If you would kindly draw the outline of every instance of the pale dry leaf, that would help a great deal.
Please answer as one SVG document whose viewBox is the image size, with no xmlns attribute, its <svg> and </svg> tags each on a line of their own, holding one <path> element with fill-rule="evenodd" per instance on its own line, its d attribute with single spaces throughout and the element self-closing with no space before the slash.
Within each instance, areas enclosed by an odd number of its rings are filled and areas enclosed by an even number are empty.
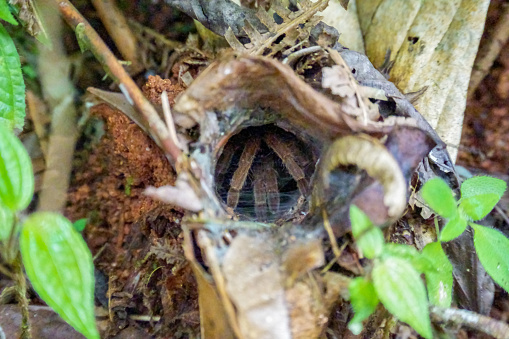
<svg viewBox="0 0 509 339">
<path fill-rule="evenodd" d="M 230 245 L 222 264 L 222 272 L 225 278 L 226 284 L 225 288 L 232 302 L 235 306 L 238 324 L 243 337 L 247 339 L 265 339 L 276 338 L 287 339 L 291 338 L 289 315 L 285 299 L 284 280 L 280 270 L 280 264 L 275 253 L 276 245 L 268 234 L 258 234 L 254 236 L 249 236 L 245 234 L 239 234 Z"/>
<path fill-rule="evenodd" d="M 331 58 L 337 65 L 332 66 L 332 70 L 328 68 L 323 68 L 322 86 L 325 88 L 330 88 L 334 87 L 337 93 L 333 93 L 341 96 L 346 99 L 343 108 L 346 113 L 357 116 L 362 123 L 366 125 L 371 121 L 377 121 L 380 115 L 377 106 L 373 105 L 370 100 L 362 94 L 359 84 L 352 74 L 348 66 L 341 56 L 338 51 L 328 48 L 327 50 Z"/>
<path fill-rule="evenodd" d="M 356 2 L 357 13 L 358 15 L 360 27 L 363 36 L 365 35 L 372 20 L 374 15 L 376 12 L 378 7 L 383 0 L 351 0 Z"/>
<path fill-rule="evenodd" d="M 463 122 L 463 114 L 466 103 L 466 93 L 473 64 L 484 25 L 489 1 L 485 0 L 426 0 L 420 1 L 386 0 L 380 1 L 358 0 L 359 15 L 369 16 L 369 18 L 361 18 L 361 25 L 365 37 L 367 54 L 376 67 L 380 67 L 389 48 L 392 53 L 391 58 L 395 62 L 390 74 L 392 80 L 402 92 L 414 92 L 428 86 L 427 90 L 414 102 L 417 108 L 448 146 L 448 151 L 455 160 Z"/>
<path fill-rule="evenodd" d="M 406 33 L 410 27 L 419 9 L 421 1 L 395 0 L 383 0 L 378 6 L 370 22 L 366 25 L 366 29 L 363 33 L 364 37 L 366 53 L 372 63 L 375 67 L 380 68 L 384 62 L 386 53 L 389 48 L 392 52 L 399 51 L 407 35 Z M 362 0 L 358 0 L 357 4 L 360 12 L 366 12 L 362 8 L 366 5 Z M 371 5 L 371 1 L 366 1 Z"/>
<path fill-rule="evenodd" d="M 318 13 L 318 15 L 323 16 L 322 21 L 338 30 L 340 34 L 338 42 L 352 50 L 359 52 L 364 53 L 364 43 L 357 14 L 357 8 L 355 0 L 349 2 L 346 9 L 340 0 L 329 0 L 329 6 L 323 11 Z"/>
</svg>

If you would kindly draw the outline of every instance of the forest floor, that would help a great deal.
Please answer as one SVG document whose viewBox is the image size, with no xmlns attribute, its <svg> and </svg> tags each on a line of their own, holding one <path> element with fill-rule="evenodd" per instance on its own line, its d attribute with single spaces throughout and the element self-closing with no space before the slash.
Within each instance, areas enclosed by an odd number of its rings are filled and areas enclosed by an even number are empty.
<svg viewBox="0 0 509 339">
<path fill-rule="evenodd" d="M 110 337 L 125 338 L 147 338 L 148 332 L 155 338 L 196 338 L 200 330 L 196 284 L 189 265 L 185 259 L 181 244 L 183 240 L 180 224 L 184 211 L 177 208 L 169 208 L 143 195 L 146 185 L 160 186 L 175 183 L 175 173 L 159 148 L 133 123 L 120 112 L 105 105 L 93 107 L 87 131 L 78 143 L 65 215 L 72 221 L 82 218 L 89 218 L 84 234 L 95 261 L 97 285 L 96 298 L 104 313 L 99 318 L 100 329 Z M 509 177 L 509 44 L 502 49 L 495 63 L 472 97 L 468 100 L 457 164 L 463 166 L 472 172 L 495 175 L 507 181 Z M 167 7 L 163 9 L 154 7 L 146 12 L 156 13 L 152 18 L 143 17 L 145 12 L 126 9 L 126 13 L 133 13 L 141 23 L 149 21 L 157 32 L 180 32 L 171 38 L 184 41 L 193 24 L 187 19 L 182 19 Z M 157 101 L 160 93 L 166 88 L 174 98 L 183 88 L 153 78 L 144 88 L 151 100 Z M 491 316 L 505 321 L 509 321 L 509 296 L 498 289 Z M 490 35 L 504 1 L 492 1 L 481 48 Z M 97 78 L 92 77 L 82 83 L 82 90 L 101 81 L 97 72 Z M 101 125 L 104 129 L 104 135 L 101 139 L 93 137 Z M 504 199 L 501 204 L 502 210 L 509 211 L 509 199 Z M 79 10 L 85 15 L 93 13 L 90 7 L 85 6 Z M 58 338 L 53 331 L 50 335 L 41 333 L 38 338 Z M 43 303 L 33 294 L 32 303 Z M 136 1 L 126 1 L 127 6 L 135 6 Z M 173 27 L 165 27 L 165 22 L 174 22 Z M 138 78 L 138 83 L 146 82 L 143 75 Z M 13 315 L 13 326 L 20 320 Z M 0 277 L 0 289 L 6 283 Z"/>
</svg>

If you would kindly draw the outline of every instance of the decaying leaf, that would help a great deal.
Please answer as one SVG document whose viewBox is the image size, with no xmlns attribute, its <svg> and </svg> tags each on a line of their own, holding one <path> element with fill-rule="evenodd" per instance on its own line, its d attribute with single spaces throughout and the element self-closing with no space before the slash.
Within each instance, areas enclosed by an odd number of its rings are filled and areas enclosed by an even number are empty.
<svg viewBox="0 0 509 339">
<path fill-rule="evenodd" d="M 258 8 L 257 16 L 260 21 L 268 28 L 269 32 L 262 35 L 250 22 L 246 20 L 244 30 L 250 39 L 250 44 L 243 45 L 237 38 L 233 30 L 230 27 L 225 33 L 225 38 L 236 51 L 257 55 L 266 54 L 266 50 L 269 50 L 271 55 L 287 47 L 289 48 L 300 42 L 304 41 L 309 37 L 310 31 L 318 22 L 320 18 L 314 15 L 319 11 L 324 10 L 327 6 L 329 0 L 319 0 L 315 2 L 308 0 L 303 0 L 299 2 L 300 9 L 294 13 L 278 1 L 272 2 L 272 8 L 279 16 L 283 22 L 278 25 L 274 20 L 273 15 L 269 14 L 264 8 Z M 274 46 L 273 43 L 283 35 L 283 39 Z"/>
<path fill-rule="evenodd" d="M 329 138 L 353 131 L 368 131 L 373 132 L 390 131 L 391 128 L 383 129 L 373 125 L 364 125 L 343 111 L 340 98 L 335 102 L 316 91 L 295 74 L 291 68 L 273 59 L 262 57 L 249 57 L 229 58 L 213 64 L 199 76 L 175 104 L 174 110 L 195 119 L 195 124 L 205 120 L 205 111 L 227 111 L 233 107 L 239 110 L 253 109 L 261 103 L 310 133 L 316 135 L 320 138 Z M 360 116 L 364 113 L 360 112 L 354 115 Z M 251 79 L 257 79 L 256 83 Z"/>
<path fill-rule="evenodd" d="M 186 255 L 191 262 L 197 275 L 200 288 L 200 299 L 202 294 L 210 296 L 212 304 L 203 306 L 213 312 L 203 313 L 206 328 L 212 338 L 220 338 L 223 330 L 226 338 L 230 337 L 233 328 L 237 338 L 315 338 L 322 332 L 330 309 L 347 284 L 340 275 L 330 274 L 323 276 L 313 273 L 314 269 L 324 264 L 321 240 L 307 238 L 303 233 L 287 239 L 284 232 L 280 233 L 270 230 L 259 232 L 240 231 L 229 243 L 225 244 L 220 233 L 216 233 L 213 226 L 209 223 L 209 231 L 198 231 L 197 240 L 198 250 L 205 254 L 205 262 L 215 282 L 210 284 L 210 274 L 203 270 L 195 255 L 197 249 L 189 236 L 186 236 Z M 318 258 L 311 260 L 304 260 L 297 264 L 296 254 L 309 252 L 308 257 Z M 230 326 L 225 325 L 224 318 L 226 313 Z M 218 326 L 213 327 L 216 317 Z"/>
<path fill-rule="evenodd" d="M 322 180 L 326 189 L 329 185 L 329 179 L 328 174 L 334 169 L 339 166 L 347 166 L 354 165 L 364 170 L 372 177 L 379 181 L 382 185 L 384 189 L 384 204 L 388 209 L 389 217 L 394 217 L 401 214 L 405 208 L 407 202 L 406 198 L 407 184 L 396 160 L 378 140 L 364 135 L 357 135 L 353 136 L 346 136 L 335 141 L 329 148 L 323 157 L 322 174 Z"/>
<path fill-rule="evenodd" d="M 339 43 L 355 51 L 364 53 L 364 43 L 357 13 L 357 8 L 356 1 L 333 0 L 329 0 L 329 4 L 325 10 L 317 14 L 323 17 L 322 21 L 338 30 L 339 34 Z"/>
<path fill-rule="evenodd" d="M 50 43 L 50 39 L 47 32 L 46 33 L 45 24 L 42 19 L 37 8 L 36 2 L 32 0 L 10 0 L 9 2 L 13 5 L 19 7 L 19 17 L 27 30 L 31 35 L 35 37 L 41 42 L 46 43 Z"/>
<path fill-rule="evenodd" d="M 485 0 L 451 1 L 442 0 L 414 1 L 395 0 L 377 1 L 360 0 L 358 5 L 362 28 L 366 44 L 366 52 L 376 67 L 381 67 L 387 50 L 392 52 L 391 59 L 395 61 L 394 66 L 390 74 L 397 87 L 404 92 L 414 92 L 428 85 L 428 89 L 416 102 L 416 107 L 447 144 L 452 159 L 456 158 L 463 119 L 463 113 L 466 103 L 466 93 L 472 67 L 482 32 L 489 2 Z"/>
<path fill-rule="evenodd" d="M 345 62 L 337 51 L 329 48 L 328 51 L 336 65 L 330 68 L 326 67 L 322 68 L 322 87 L 326 88 L 330 88 L 332 93 L 343 98 L 342 106 L 344 111 L 349 114 L 353 115 L 362 114 L 358 118 L 364 125 L 368 124 L 368 121 L 377 121 L 380 116 L 377 107 L 372 104 L 365 96 L 363 96 L 357 82 L 353 76 L 350 70 Z"/>
</svg>

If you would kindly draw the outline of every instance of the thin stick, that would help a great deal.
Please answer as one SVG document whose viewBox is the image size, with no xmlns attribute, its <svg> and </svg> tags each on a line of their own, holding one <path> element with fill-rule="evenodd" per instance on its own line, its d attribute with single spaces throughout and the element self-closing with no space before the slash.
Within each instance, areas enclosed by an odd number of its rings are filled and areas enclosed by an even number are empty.
<svg viewBox="0 0 509 339">
<path fill-rule="evenodd" d="M 101 63 L 108 74 L 118 83 L 124 86 L 127 93 L 140 113 L 143 115 L 149 126 L 159 140 L 164 152 L 175 161 L 179 159 L 181 151 L 172 141 L 168 130 L 152 105 L 144 96 L 133 80 L 130 77 L 104 42 L 87 21 L 68 0 L 54 0 L 66 22 L 75 30 L 78 25 L 83 27 L 81 39 L 86 39 L 85 42 L 99 62 Z"/>
<path fill-rule="evenodd" d="M 172 116 L 168 95 L 166 91 L 167 90 L 164 90 L 161 95 L 161 99 L 163 111 L 167 127 L 170 133 L 170 136 L 175 144 L 181 149 L 182 149 L 182 147 L 179 142 L 178 140 L 174 122 Z"/>
<path fill-rule="evenodd" d="M 92 0 L 92 3 L 96 10 L 100 18 L 121 54 L 124 59 L 131 62 L 130 70 L 131 68 L 134 73 L 141 71 L 143 67 L 139 61 L 137 51 L 138 50 L 137 41 L 127 22 L 125 17 L 116 5 L 114 0 Z"/>
<path fill-rule="evenodd" d="M 509 38 L 509 5 L 505 4 L 502 4 L 503 10 L 493 31 L 493 35 L 482 47 L 475 61 L 471 76 L 467 97 L 470 98 L 491 68 L 495 60 L 498 56 L 502 48 L 507 42 Z"/>
<path fill-rule="evenodd" d="M 326 212 L 325 209 L 322 209 L 322 215 L 324 224 L 324 228 L 325 228 L 328 234 L 331 244 L 332 249 L 336 259 L 340 257 L 342 250 L 340 250 L 335 236 L 332 229 Z"/>
</svg>

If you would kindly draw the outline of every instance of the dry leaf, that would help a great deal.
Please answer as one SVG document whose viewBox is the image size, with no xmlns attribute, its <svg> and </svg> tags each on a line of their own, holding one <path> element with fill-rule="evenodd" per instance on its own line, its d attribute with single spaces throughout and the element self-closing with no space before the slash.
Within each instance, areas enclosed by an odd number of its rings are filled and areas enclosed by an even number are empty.
<svg viewBox="0 0 509 339">
<path fill-rule="evenodd" d="M 417 99 L 415 106 L 437 131 L 446 144 L 453 160 L 456 158 L 457 148 L 461 134 L 467 89 L 471 71 L 482 33 L 489 0 L 431 0 L 417 1 L 395 0 L 357 0 L 359 14 L 366 44 L 366 51 L 375 66 L 380 67 L 389 48 L 392 53 L 391 59 L 395 61 L 391 74 L 391 78 L 402 92 L 413 92 L 429 86 L 423 95 Z"/>
<path fill-rule="evenodd" d="M 380 182 L 383 187 L 384 197 L 384 203 L 387 208 L 390 217 L 395 217 L 402 214 L 407 204 L 406 194 L 407 188 L 407 184 L 399 165 L 393 155 L 389 153 L 385 146 L 376 139 L 363 135 L 353 135 L 341 138 L 333 142 L 322 158 L 321 179 L 326 189 L 329 187 L 329 173 L 337 167 L 353 165 L 364 170 L 373 178 Z"/>
<path fill-rule="evenodd" d="M 364 53 L 364 43 L 357 14 L 357 10 L 356 1 L 350 1 L 345 7 L 344 0 L 329 0 L 329 4 L 327 8 L 317 14 L 323 17 L 321 21 L 335 28 L 340 34 L 338 42 L 352 50 L 359 52 Z"/>
<path fill-rule="evenodd" d="M 245 20 L 244 30 L 250 39 L 250 43 L 245 45 L 239 42 L 232 29 L 229 27 L 224 36 L 228 42 L 237 52 L 258 55 L 267 54 L 268 49 L 270 56 L 283 49 L 292 47 L 299 41 L 304 41 L 309 37 L 310 31 L 318 22 L 321 18 L 314 15 L 319 11 L 324 10 L 327 6 L 329 0 L 319 0 L 315 2 L 308 0 L 303 0 L 299 2 L 300 10 L 293 12 L 278 1 L 273 2 L 271 6 L 272 10 L 282 18 L 283 22 L 280 25 L 275 22 L 273 15 L 268 13 L 263 7 L 258 8 L 257 17 L 269 30 L 269 32 L 261 34 L 249 21 Z M 276 44 L 274 44 L 282 35 L 283 39 Z"/>
</svg>

